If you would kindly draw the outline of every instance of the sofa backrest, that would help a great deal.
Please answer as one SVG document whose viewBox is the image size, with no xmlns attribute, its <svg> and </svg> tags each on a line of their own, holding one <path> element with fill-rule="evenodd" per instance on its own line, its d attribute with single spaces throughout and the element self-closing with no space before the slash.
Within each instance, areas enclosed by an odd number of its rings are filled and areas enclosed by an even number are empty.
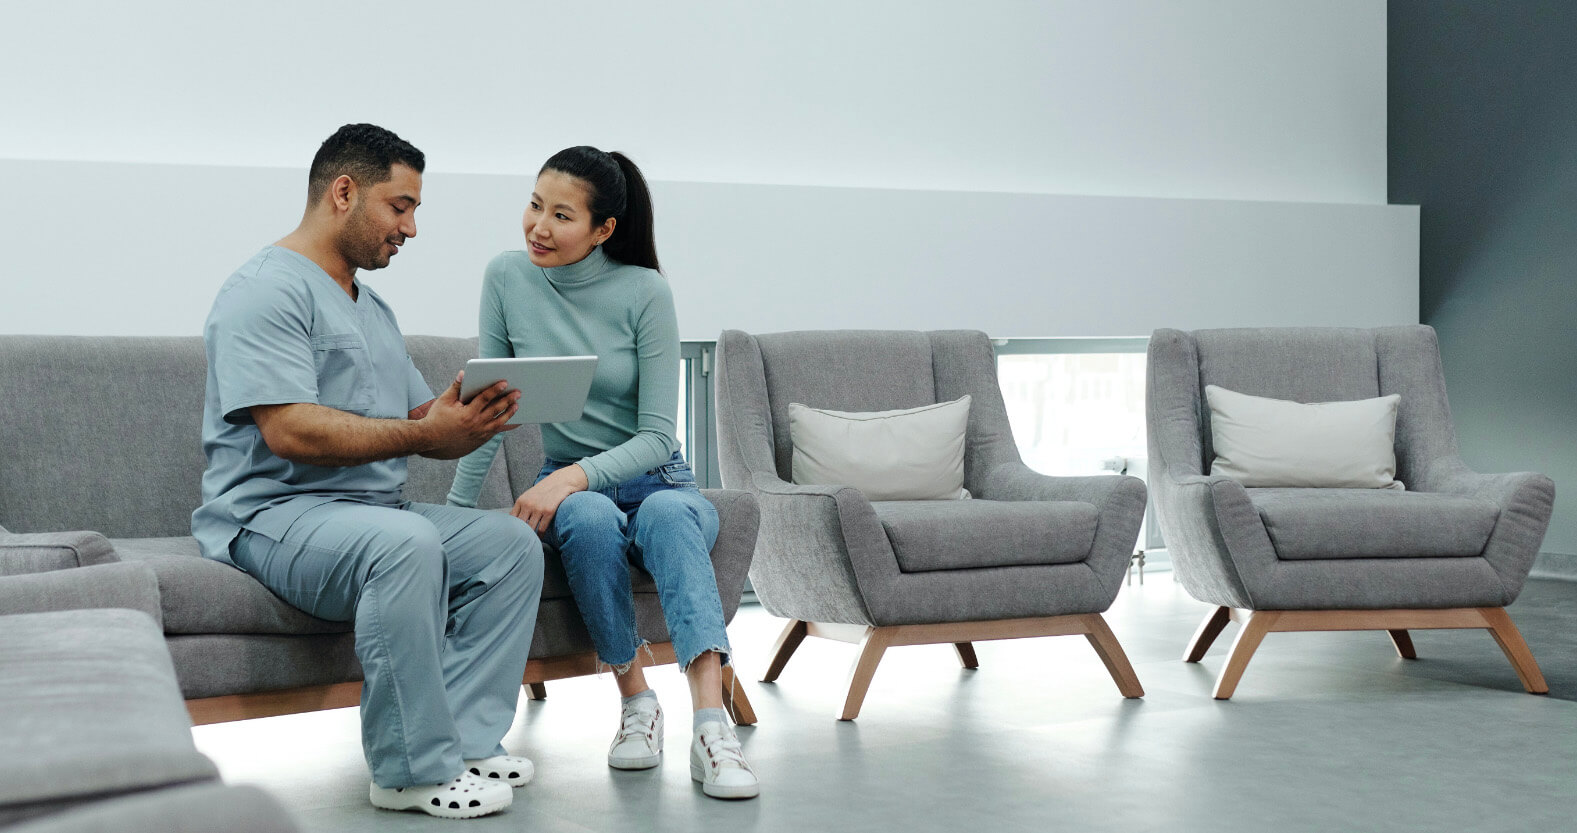
<svg viewBox="0 0 1577 833">
<path fill-rule="evenodd" d="M 154 537 L 190 535 L 190 515 L 200 502 L 201 478 L 206 464 L 201 446 L 201 422 L 207 367 L 201 337 L 121 337 L 0 335 L 0 525 L 14 532 L 91 529 L 113 537 Z M 476 351 L 474 339 L 412 336 L 407 340 L 414 362 L 438 392 Z M 406 495 L 413 500 L 443 503 L 456 463 L 413 458 Z M 540 431 L 533 425 L 508 432 L 503 460 L 516 460 L 536 471 L 542 460 Z M 510 500 L 506 462 L 497 462 L 485 485 L 480 505 L 492 509 Z"/>
</svg>

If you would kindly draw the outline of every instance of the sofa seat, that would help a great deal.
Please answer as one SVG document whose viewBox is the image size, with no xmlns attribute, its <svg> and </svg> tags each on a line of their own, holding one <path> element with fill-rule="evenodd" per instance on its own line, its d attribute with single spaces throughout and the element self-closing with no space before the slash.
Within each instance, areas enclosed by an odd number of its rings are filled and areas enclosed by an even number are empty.
<svg viewBox="0 0 1577 833">
<path fill-rule="evenodd" d="M 313 617 L 286 603 L 240 569 L 201 556 L 196 539 L 189 536 L 151 538 L 113 538 L 109 541 L 123 561 L 140 561 L 152 567 L 158 579 L 165 632 L 174 635 L 223 634 L 308 635 L 350 632 L 351 622 L 333 622 Z"/>
<path fill-rule="evenodd" d="M 0 825 L 119 795 L 182 784 L 211 782 L 219 776 L 215 766 L 195 748 L 186 711 L 161 630 L 147 613 L 119 608 L 20 614 L 4 617 L 0 630 L 0 806 Z"/>
<path fill-rule="evenodd" d="M 1481 555 L 1499 517 L 1499 508 L 1491 501 L 1459 495 L 1412 492 L 1386 489 L 1252 488 L 1246 490 L 1266 528 L 1280 560 L 1300 560 L 1371 558 L 1470 557 Z"/>
<path fill-rule="evenodd" d="M 962 500 L 876 501 L 871 504 L 886 533 L 901 571 L 908 573 L 1012 566 L 1053 565 L 1083 561 L 1090 552 L 1100 517 L 1095 505 L 1077 501 L 1036 501 L 1016 502 L 969 499 Z M 982 541 L 992 542 L 988 548 L 982 549 Z"/>
</svg>

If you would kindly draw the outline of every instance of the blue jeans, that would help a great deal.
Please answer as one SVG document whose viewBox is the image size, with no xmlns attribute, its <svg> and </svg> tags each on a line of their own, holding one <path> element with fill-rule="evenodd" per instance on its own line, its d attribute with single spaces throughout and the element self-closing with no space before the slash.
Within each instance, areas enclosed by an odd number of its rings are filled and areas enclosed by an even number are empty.
<svg viewBox="0 0 1577 833">
<path fill-rule="evenodd" d="M 630 574 L 632 564 L 648 572 L 655 581 L 663 613 L 681 671 L 705 651 L 716 651 L 726 665 L 730 653 L 710 552 L 719 532 L 717 509 L 700 493 L 688 463 L 676 452 L 667 463 L 629 480 L 598 490 L 573 493 L 560 504 L 544 540 L 559 551 L 570 587 L 601 661 L 621 671 L 628 669 L 643 642 L 638 634 Z M 549 460 L 537 480 L 572 463 Z"/>
<path fill-rule="evenodd" d="M 443 783 L 461 774 L 464 760 L 505 754 L 501 741 L 513 723 L 521 681 L 534 631 L 542 581 L 543 547 L 527 525 L 503 513 L 415 503 L 401 507 L 334 501 L 303 512 L 279 541 L 244 529 L 231 547 L 234 562 L 291 605 L 328 621 L 354 621 L 355 651 L 364 671 L 361 716 L 364 751 L 375 783 L 390 788 Z"/>
</svg>

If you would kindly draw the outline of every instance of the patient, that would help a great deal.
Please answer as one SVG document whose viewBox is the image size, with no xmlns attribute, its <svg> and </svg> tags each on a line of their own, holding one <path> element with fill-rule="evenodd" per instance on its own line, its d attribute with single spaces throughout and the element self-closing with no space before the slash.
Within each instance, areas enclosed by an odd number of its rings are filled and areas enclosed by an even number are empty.
<svg viewBox="0 0 1577 833">
<path fill-rule="evenodd" d="M 560 551 L 570 586 L 602 662 L 612 667 L 623 701 L 619 726 L 607 756 L 610 767 L 642 770 L 659 765 L 663 748 L 664 714 L 636 659 L 640 648 L 630 578 L 631 563 L 653 575 L 680 667 L 688 676 L 694 713 L 689 768 L 707 796 L 750 799 L 760 790 L 723 708 L 720 671 L 730 652 L 710 553 L 720 528 L 716 509 L 701 495 L 675 438 L 679 366 L 678 328 L 671 292 L 659 269 L 653 232 L 651 199 L 641 172 L 626 156 L 583 146 L 559 151 L 542 166 L 522 222 L 527 249 L 497 255 L 485 271 L 480 320 L 480 352 L 483 357 L 593 355 L 600 357 L 584 414 L 579 421 L 541 426 L 547 461 L 533 486 L 518 497 L 511 510 Z M 449 503 L 474 507 L 501 437 L 461 460 Z"/>
</svg>

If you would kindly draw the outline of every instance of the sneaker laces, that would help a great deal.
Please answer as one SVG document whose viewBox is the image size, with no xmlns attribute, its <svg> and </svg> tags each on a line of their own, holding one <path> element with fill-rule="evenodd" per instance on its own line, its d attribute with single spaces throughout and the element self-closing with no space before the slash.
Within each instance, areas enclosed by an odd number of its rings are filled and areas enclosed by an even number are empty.
<svg viewBox="0 0 1577 833">
<path fill-rule="evenodd" d="M 733 734 L 726 731 L 715 735 L 703 733 L 701 737 L 702 744 L 714 768 L 720 769 L 725 765 L 732 765 L 743 770 L 753 772 L 743 756 L 741 744 Z"/>
<path fill-rule="evenodd" d="M 657 709 L 647 712 L 636 708 L 632 705 L 623 709 L 622 716 L 622 725 L 615 740 L 615 745 L 631 740 L 642 740 L 649 741 L 653 740 L 655 721 L 658 713 Z"/>
</svg>

